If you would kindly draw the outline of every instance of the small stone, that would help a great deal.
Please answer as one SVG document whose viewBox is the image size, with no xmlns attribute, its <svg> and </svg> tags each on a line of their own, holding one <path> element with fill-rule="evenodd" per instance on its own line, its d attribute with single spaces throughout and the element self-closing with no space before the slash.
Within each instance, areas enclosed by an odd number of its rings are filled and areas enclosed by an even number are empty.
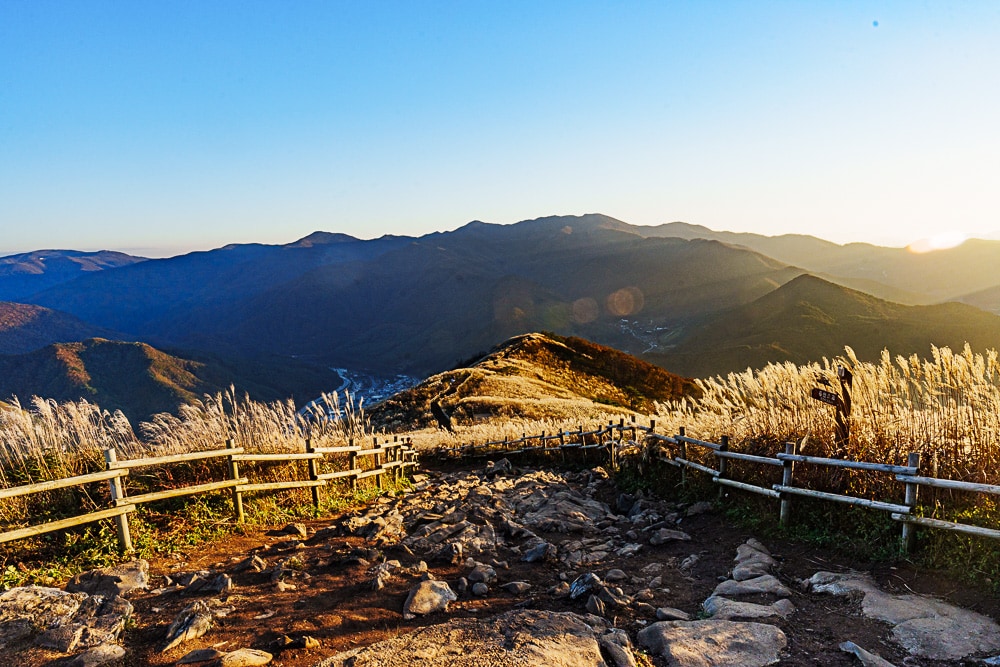
<svg viewBox="0 0 1000 667">
<path fill-rule="evenodd" d="M 690 535 L 682 531 L 669 529 L 665 528 L 661 528 L 652 535 L 649 541 L 651 545 L 658 546 L 670 541 L 691 541 Z"/>
<path fill-rule="evenodd" d="M 468 575 L 468 580 L 472 583 L 482 582 L 488 585 L 494 583 L 497 579 L 497 574 L 495 569 L 491 566 L 483 564 L 477 564 Z"/>
<path fill-rule="evenodd" d="M 197 649 L 190 652 L 177 661 L 176 665 L 198 665 L 211 663 L 215 663 L 225 655 L 225 653 L 213 648 L 206 648 L 204 649 Z"/>
<path fill-rule="evenodd" d="M 489 588 L 487 584 L 483 582 L 476 582 L 472 587 L 472 591 L 473 595 L 482 597 L 488 594 Z"/>
<path fill-rule="evenodd" d="M 605 581 L 615 583 L 616 583 L 628 580 L 628 575 L 620 569 L 610 569 L 606 574 L 604 578 Z"/>
<path fill-rule="evenodd" d="M 558 584 L 549 589 L 549 593 L 555 597 L 565 597 L 569 596 L 570 592 L 570 585 L 566 582 L 559 582 Z"/>
<path fill-rule="evenodd" d="M 272 654 L 259 650 L 247 648 L 242 648 L 235 651 L 224 654 L 220 659 L 218 663 L 219 667 L 254 667 L 269 664 L 273 658 Z"/>
<path fill-rule="evenodd" d="M 126 650 L 122 647 L 116 644 L 102 644 L 93 647 L 77 655 L 65 663 L 65 667 L 97 667 L 113 661 L 119 660 L 125 656 Z"/>
<path fill-rule="evenodd" d="M 213 616 L 207 604 L 203 601 L 199 600 L 188 606 L 179 613 L 168 629 L 166 635 L 166 643 L 162 651 L 162 653 L 182 643 L 202 636 L 211 628 Z"/>
<path fill-rule="evenodd" d="M 596 574 L 588 572 L 576 578 L 570 586 L 570 598 L 574 600 L 589 592 L 594 588 L 602 584 L 601 580 Z"/>
<path fill-rule="evenodd" d="M 595 595 L 590 595 L 587 601 L 586 606 L 587 611 L 598 616 L 604 617 L 606 614 L 606 604 L 600 598 Z"/>
<path fill-rule="evenodd" d="M 513 581 L 502 585 L 501 588 L 510 594 L 520 595 L 526 592 L 532 587 L 530 583 L 523 581 Z"/>
<path fill-rule="evenodd" d="M 429 580 L 422 582 L 412 589 L 403 607 L 403 617 L 407 620 L 413 619 L 418 615 L 424 615 L 439 611 L 446 611 L 449 603 L 458 599 L 446 582 L 434 580 Z"/>
<path fill-rule="evenodd" d="M 281 530 L 281 534 L 293 536 L 303 540 L 308 537 L 308 533 L 307 526 L 303 523 L 289 523 Z"/>
</svg>

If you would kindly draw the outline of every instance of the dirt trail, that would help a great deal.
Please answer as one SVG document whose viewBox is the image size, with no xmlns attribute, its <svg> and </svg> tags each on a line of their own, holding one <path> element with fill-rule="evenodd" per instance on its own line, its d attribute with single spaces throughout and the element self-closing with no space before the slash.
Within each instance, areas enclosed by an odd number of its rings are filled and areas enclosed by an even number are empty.
<svg viewBox="0 0 1000 667">
<path fill-rule="evenodd" d="M 498 482 L 517 487 L 517 473 L 487 479 L 454 471 L 444 478 L 435 473 L 422 484 L 423 496 L 438 501 L 438 507 L 410 508 L 410 525 L 374 525 L 359 517 L 366 509 L 305 522 L 309 538 L 300 541 L 277 530 L 255 532 L 199 547 L 177 557 L 150 562 L 151 590 L 130 597 L 135 609 L 134 622 L 121 641 L 128 651 L 123 665 L 170 665 L 195 648 L 214 647 L 227 652 L 248 646 L 274 653 L 273 666 L 311 667 L 328 656 L 457 617 L 485 617 L 516 608 L 585 613 L 586 596 L 575 600 L 551 593 L 550 589 L 587 571 L 605 577 L 610 570 L 620 569 L 630 578 L 620 586 L 645 604 L 621 606 L 605 616 L 631 636 L 657 619 L 650 609 L 669 607 L 703 617 L 702 604 L 732 571 L 737 548 L 754 535 L 727 523 L 721 513 L 710 510 L 688 516 L 688 506 L 646 501 L 645 511 L 690 536 L 690 541 L 670 539 L 654 547 L 649 536 L 658 530 L 657 523 L 636 522 L 633 534 L 604 521 L 581 532 L 563 532 L 566 527 L 540 519 L 532 531 L 535 538 L 559 547 L 559 559 L 525 563 L 515 539 L 497 537 L 497 547 L 470 554 L 485 534 L 472 507 L 458 505 L 462 524 L 474 527 L 461 557 L 426 550 L 434 543 L 412 539 L 419 526 L 447 525 L 455 476 L 470 475 L 472 494 Z M 789 588 L 796 611 L 788 617 L 763 620 L 782 628 L 789 641 L 781 665 L 857 665 L 857 659 L 838 650 L 840 643 L 850 640 L 900 666 L 907 654 L 890 639 L 888 625 L 862 617 L 858 596 L 834 597 L 803 592 L 798 583 L 818 571 L 866 570 L 887 591 L 933 595 L 1000 620 L 1000 598 L 903 564 L 871 566 L 783 540 L 765 539 L 764 543 L 778 563 L 774 574 Z M 422 560 L 430 574 L 459 588 L 459 580 L 470 572 L 466 557 L 495 564 L 499 583 L 521 581 L 532 585 L 526 593 L 510 593 L 495 585 L 483 597 L 461 592 L 446 612 L 404 620 L 402 610 L 409 591 L 419 582 Z M 167 627 L 182 609 L 198 598 L 208 601 L 216 616 L 211 630 L 202 637 L 160 653 Z M 224 594 L 187 594 L 180 590 L 162 590 L 167 577 L 199 570 L 229 573 L 234 587 Z M 566 490 L 583 490 L 617 511 L 619 493 L 610 482 L 586 473 L 565 477 Z M 34 647 L 19 653 L 11 664 L 32 667 L 63 662 L 59 655 Z M 398 560 L 400 566 L 384 576 L 381 591 L 372 586 L 380 562 Z M 547 507 L 562 486 L 555 484 L 549 498 L 539 498 L 537 488 L 531 487 L 533 507 Z M 267 565 L 261 572 L 237 567 L 252 556 L 259 556 Z M 305 636 L 318 640 L 316 647 L 281 646 Z M 961 664 L 908 659 L 907 665 Z M 383 499 L 382 508 L 408 506 Z M 506 518 L 494 516 L 498 535 Z M 632 556 L 623 545 L 642 544 Z M 574 551 L 580 540 L 595 540 Z M 346 532 L 372 533 L 373 539 Z M 665 664 L 661 658 L 652 657 L 652 664 Z"/>
</svg>

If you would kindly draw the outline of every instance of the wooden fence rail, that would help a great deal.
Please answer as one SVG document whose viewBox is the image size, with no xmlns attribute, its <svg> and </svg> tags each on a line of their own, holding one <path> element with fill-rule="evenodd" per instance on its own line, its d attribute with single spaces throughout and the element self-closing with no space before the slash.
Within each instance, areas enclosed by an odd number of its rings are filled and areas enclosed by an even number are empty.
<svg viewBox="0 0 1000 667">
<path fill-rule="evenodd" d="M 780 500 L 779 522 L 783 525 L 789 524 L 793 497 L 804 497 L 888 512 L 892 519 L 903 524 L 901 546 L 904 551 L 911 551 L 916 526 L 1000 539 L 1000 530 L 916 516 L 918 486 L 924 486 L 978 493 L 1000 495 L 1000 486 L 919 476 L 920 456 L 916 453 L 909 454 L 905 465 L 817 457 L 797 454 L 796 443 L 786 443 L 785 451 L 776 453 L 773 457 L 729 451 L 728 437 L 723 436 L 719 443 L 688 437 L 683 427 L 673 436 L 657 433 L 653 419 L 648 427 L 637 424 L 634 418 L 628 423 L 623 419 L 585 432 L 582 425 L 576 430 L 562 430 L 555 434 L 523 434 L 521 438 L 489 441 L 481 444 L 470 443 L 433 450 L 431 455 L 441 457 L 478 457 L 515 455 L 542 452 L 565 452 L 596 449 L 604 450 L 612 467 L 618 466 L 620 456 L 631 454 L 680 468 L 682 485 L 687 483 L 687 471 L 691 470 L 708 475 L 714 484 Z M 861 498 L 794 485 L 795 464 L 821 466 L 894 475 L 894 480 L 903 483 L 902 502 Z M 781 469 L 781 481 L 763 486 L 730 478 L 729 462 L 739 462 Z M 714 468 L 695 459 L 699 449 L 717 461 Z M 545 445 L 552 440 L 560 440 L 557 446 Z M 640 435 L 646 446 L 637 446 Z M 630 434 L 632 442 L 626 443 L 625 436 Z"/>
<path fill-rule="evenodd" d="M 316 448 L 307 440 L 304 452 L 278 453 L 248 453 L 229 439 L 224 448 L 171 455 L 120 460 L 115 449 L 104 449 L 106 470 L 78 476 L 0 489 L 0 500 L 105 481 L 109 484 L 112 507 L 45 523 L 0 532 L 0 544 L 106 519 L 114 519 L 120 548 L 124 552 L 134 551 L 127 515 L 140 505 L 173 498 L 231 489 L 235 517 L 238 522 L 244 522 L 243 495 L 249 493 L 310 488 L 314 506 L 318 508 L 320 503 L 319 489 L 336 479 L 349 479 L 353 490 L 359 480 L 375 476 L 378 488 L 382 488 L 386 474 L 397 479 L 418 464 L 411 441 L 397 437 L 391 442 L 380 443 L 376 437 L 367 449 L 351 441 L 348 446 Z M 129 495 L 123 480 L 135 469 L 211 460 L 226 459 L 226 479 Z M 248 477 L 240 475 L 239 464 L 277 463 L 305 461 L 308 467 L 306 478 L 274 482 L 250 483 Z M 320 473 L 320 466 L 330 454 L 348 454 L 348 469 Z M 358 465 L 361 458 L 373 458 L 373 466 L 364 468 Z"/>
</svg>

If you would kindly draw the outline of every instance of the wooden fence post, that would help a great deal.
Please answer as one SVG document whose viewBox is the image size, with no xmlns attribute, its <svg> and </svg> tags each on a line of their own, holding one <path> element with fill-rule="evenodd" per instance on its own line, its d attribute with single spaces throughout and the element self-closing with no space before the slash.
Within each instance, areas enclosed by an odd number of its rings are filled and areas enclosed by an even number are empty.
<svg viewBox="0 0 1000 667">
<path fill-rule="evenodd" d="M 401 461 L 402 446 L 399 442 L 399 437 L 397 434 L 393 439 L 393 444 L 391 460 L 395 463 L 399 464 Z M 398 484 L 401 478 L 402 468 L 400 465 L 396 465 L 393 470 L 393 475 L 392 475 L 394 482 Z"/>
<path fill-rule="evenodd" d="M 791 500 L 787 493 L 781 493 L 779 523 L 782 526 L 787 526 L 790 519 L 791 504 Z M 793 482 L 794 462 L 786 460 L 782 462 L 783 471 L 782 482 L 782 486 L 791 486 Z M 796 454 L 796 442 L 785 442 L 785 454 Z"/>
<path fill-rule="evenodd" d="M 728 464 L 728 458 L 719 456 L 717 466 L 719 479 L 725 479 L 727 474 Z M 720 437 L 721 443 L 718 452 L 728 452 L 729 448 L 729 435 L 724 435 Z M 725 486 L 720 484 L 718 491 L 718 500 L 721 501 L 723 499 L 724 495 Z"/>
<path fill-rule="evenodd" d="M 310 481 L 318 481 L 319 469 L 318 460 L 311 457 L 308 461 L 308 470 Z M 318 485 L 311 488 L 314 508 L 318 511 L 320 504 L 320 493 Z M 305 449 L 306 453 L 314 454 L 314 449 L 311 438 L 307 438 L 305 442 Z"/>
<path fill-rule="evenodd" d="M 235 485 L 232 489 L 232 497 L 235 514 L 238 523 L 244 523 L 245 519 L 243 504 L 242 494 Z M 240 479 L 238 462 L 234 459 L 231 453 L 228 458 L 229 466 L 229 475 L 231 480 L 236 480 Z M 235 447 L 233 438 L 229 437 L 225 442 L 226 449 L 232 449 Z"/>
<path fill-rule="evenodd" d="M 127 514 L 122 514 L 115 517 L 117 533 L 120 548 L 123 553 L 128 553 L 134 551 L 130 533 Z M 116 507 L 124 504 L 124 489 L 120 477 L 115 476 L 109 480 L 112 504 Z M 111 470 L 117 468 L 117 454 L 115 448 L 109 448 L 104 450 L 106 469 Z"/>
<path fill-rule="evenodd" d="M 686 443 L 679 439 L 685 437 L 685 427 L 683 426 L 678 427 L 679 450 L 680 458 L 686 461 L 687 460 L 686 449 Z M 687 476 L 686 472 L 687 466 L 682 464 L 681 469 L 681 483 L 682 487 L 686 488 L 686 480 Z"/>
<path fill-rule="evenodd" d="M 356 451 L 350 451 L 348 456 L 349 462 L 349 469 L 355 473 L 349 477 L 350 481 L 350 487 L 352 492 L 356 492 L 358 485 L 358 481 L 357 474 L 358 470 L 357 465 L 357 455 Z M 354 438 L 349 438 L 348 443 L 349 447 L 354 448 Z"/>
<path fill-rule="evenodd" d="M 908 554 L 912 552 L 916 527 L 914 524 L 903 521 L 901 546 L 904 554 Z M 910 514 L 912 515 L 917 501 L 918 485 L 914 483 L 907 483 L 905 486 L 905 498 L 904 503 L 909 509 Z M 920 462 L 920 453 L 909 453 L 907 461 L 907 467 L 919 468 Z"/>
<path fill-rule="evenodd" d="M 377 471 L 381 468 L 382 458 L 381 452 L 376 452 L 374 455 L 374 466 Z M 379 491 L 383 491 L 383 474 L 380 472 L 375 475 L 376 482 L 376 486 Z M 373 448 L 378 449 L 379 446 L 377 437 L 373 437 Z"/>
</svg>

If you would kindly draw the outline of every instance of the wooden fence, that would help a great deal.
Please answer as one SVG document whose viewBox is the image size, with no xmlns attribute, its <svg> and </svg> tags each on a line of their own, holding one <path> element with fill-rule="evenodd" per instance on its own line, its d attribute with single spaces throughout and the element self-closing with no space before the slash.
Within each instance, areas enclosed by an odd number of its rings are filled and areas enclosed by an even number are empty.
<svg viewBox="0 0 1000 667">
<path fill-rule="evenodd" d="M 687 484 L 688 470 L 708 475 L 714 484 L 779 500 L 779 522 L 785 526 L 790 520 L 793 497 L 804 497 L 888 512 L 892 519 L 902 523 L 902 550 L 909 552 L 912 548 L 916 526 L 996 539 L 1000 539 L 1000 530 L 919 516 L 915 514 L 920 486 L 987 494 L 1000 495 L 1000 486 L 920 476 L 920 454 L 910 453 L 904 465 L 816 457 L 797 453 L 797 443 L 786 443 L 783 451 L 772 457 L 729 451 L 729 437 L 723 436 L 718 443 L 688 437 L 683 427 L 673 437 L 657 433 L 653 419 L 648 427 L 637 424 L 634 418 L 629 423 L 623 420 L 590 430 L 563 430 L 555 434 L 524 435 L 520 438 L 486 442 L 479 445 L 472 443 L 434 450 L 433 455 L 440 457 L 476 457 L 560 453 L 564 459 L 567 452 L 597 450 L 615 468 L 623 458 L 636 456 L 670 465 L 680 470 L 681 484 Z M 795 484 L 795 465 L 819 466 L 887 474 L 902 485 L 900 499 L 876 500 L 805 488 Z M 780 481 L 764 486 L 732 479 L 733 466 L 738 463 L 780 469 Z M 703 456 L 715 457 L 714 467 L 694 460 Z"/>
<path fill-rule="evenodd" d="M 368 448 L 352 441 L 347 446 L 331 447 L 314 447 L 307 439 L 304 452 L 272 453 L 267 454 L 247 453 L 230 439 L 219 449 L 128 460 L 119 460 L 115 449 L 104 449 L 106 470 L 79 476 L 8 488 L 0 489 L 0 500 L 104 481 L 109 482 L 112 507 L 45 523 L 15 529 L 0 533 L 0 544 L 111 518 L 115 521 L 120 548 L 125 553 L 133 550 L 128 517 L 139 505 L 172 498 L 195 495 L 231 489 L 235 517 L 238 522 L 244 522 L 243 495 L 249 493 L 307 488 L 311 488 L 313 505 L 318 508 L 320 501 L 319 489 L 338 479 L 348 479 L 353 490 L 360 480 L 374 476 L 378 488 L 382 488 L 386 474 L 398 479 L 407 469 L 417 465 L 415 452 L 410 441 L 397 438 L 380 444 L 375 437 Z M 160 490 L 129 496 L 125 483 L 131 471 L 139 468 L 162 467 L 187 462 L 204 461 L 213 459 L 226 459 L 226 479 Z M 254 483 L 240 474 L 240 463 L 292 462 L 304 460 L 307 464 L 307 478 L 274 482 Z M 342 470 L 320 471 L 327 455 L 347 455 L 348 467 Z M 360 467 L 360 460 L 370 457 L 374 460 L 370 467 Z"/>
</svg>

